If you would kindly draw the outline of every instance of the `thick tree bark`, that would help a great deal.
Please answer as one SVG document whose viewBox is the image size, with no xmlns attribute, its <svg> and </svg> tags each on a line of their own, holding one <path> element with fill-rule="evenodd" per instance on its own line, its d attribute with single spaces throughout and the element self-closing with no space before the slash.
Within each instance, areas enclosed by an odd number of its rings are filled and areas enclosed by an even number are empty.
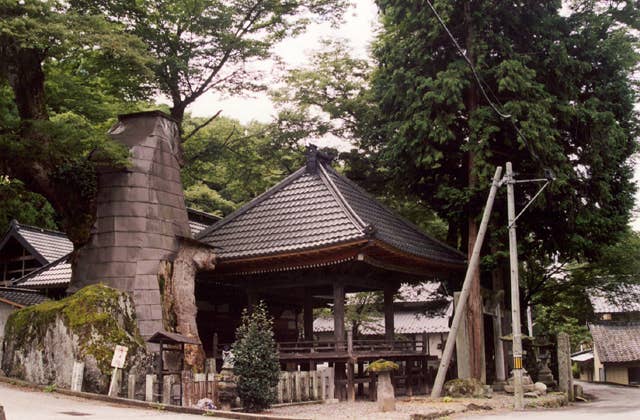
<svg viewBox="0 0 640 420">
<path fill-rule="evenodd" d="M 467 317 L 470 351 L 470 368 L 472 377 L 484 381 L 484 364 L 483 319 L 482 300 L 480 288 L 480 272 L 479 267 L 473 274 L 468 304 Z M 475 63 L 474 44 L 474 34 L 470 6 L 470 2 L 465 2 L 464 10 L 467 35 L 465 40 L 467 55 L 471 62 Z M 470 209 L 468 216 L 468 255 L 470 259 L 478 232 L 478 225 L 476 219 L 475 209 Z M 471 84 L 466 93 L 465 102 L 469 120 L 479 104 L 479 96 L 475 85 Z M 473 150 L 468 152 L 467 161 L 468 187 L 472 192 L 477 185 L 477 178 L 474 161 L 475 157 Z"/>
<path fill-rule="evenodd" d="M 191 243 L 183 242 L 179 252 L 174 261 L 171 282 L 165 285 L 163 308 L 172 312 L 171 316 L 175 321 L 175 330 L 182 335 L 199 339 L 198 329 L 196 321 L 197 309 L 195 298 L 195 276 L 200 271 L 214 270 L 215 266 L 215 258 L 211 250 Z M 204 354 L 201 346 L 187 345 L 185 349 L 185 363 L 192 367 L 202 368 L 204 364 Z"/>
</svg>

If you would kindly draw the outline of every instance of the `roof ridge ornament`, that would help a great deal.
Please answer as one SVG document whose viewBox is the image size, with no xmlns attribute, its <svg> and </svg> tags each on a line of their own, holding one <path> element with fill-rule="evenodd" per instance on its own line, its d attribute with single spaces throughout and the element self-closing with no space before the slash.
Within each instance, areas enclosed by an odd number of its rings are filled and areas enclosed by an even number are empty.
<svg viewBox="0 0 640 420">
<path fill-rule="evenodd" d="M 319 163 L 324 163 L 330 165 L 333 160 L 336 157 L 332 155 L 323 151 L 319 150 L 317 146 L 313 144 L 308 144 L 306 152 L 306 172 L 311 173 L 317 173 Z"/>
</svg>

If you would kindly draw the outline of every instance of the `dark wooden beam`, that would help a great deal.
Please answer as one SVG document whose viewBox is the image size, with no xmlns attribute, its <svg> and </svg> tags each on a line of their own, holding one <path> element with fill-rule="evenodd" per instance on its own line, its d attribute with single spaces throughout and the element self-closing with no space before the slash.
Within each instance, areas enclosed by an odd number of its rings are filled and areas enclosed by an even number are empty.
<svg viewBox="0 0 640 420">
<path fill-rule="evenodd" d="M 334 310 L 334 335 L 337 343 L 341 343 L 342 347 L 344 345 L 345 335 L 344 325 L 345 317 L 345 291 L 344 284 L 339 281 L 334 281 L 333 286 L 333 292 L 334 300 L 333 298 Z"/>
<path fill-rule="evenodd" d="M 307 287 L 304 292 L 303 325 L 304 323 L 304 337 L 306 341 L 313 341 L 313 300 L 312 291 Z"/>
<path fill-rule="evenodd" d="M 384 291 L 384 307 L 385 329 L 385 338 L 388 342 L 392 342 L 394 337 L 394 320 L 393 301 L 393 297 L 397 289 L 395 285 L 390 282 L 385 286 Z"/>
</svg>

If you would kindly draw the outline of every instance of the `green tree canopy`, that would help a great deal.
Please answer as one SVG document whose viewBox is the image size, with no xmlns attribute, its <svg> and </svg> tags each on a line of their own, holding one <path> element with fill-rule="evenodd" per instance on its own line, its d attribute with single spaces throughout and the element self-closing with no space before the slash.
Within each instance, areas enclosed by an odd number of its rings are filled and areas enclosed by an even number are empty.
<svg viewBox="0 0 640 420">
<path fill-rule="evenodd" d="M 539 2 L 435 1 L 435 7 L 475 64 L 485 89 L 500 109 L 512 116 L 512 121 L 501 119 L 481 96 L 473 75 L 430 9 L 423 1 L 378 1 L 384 28 L 373 50 L 379 65 L 373 76 L 372 88 L 379 105 L 384 135 L 373 138 L 388 166 L 409 189 L 430 204 L 449 225 L 450 241 L 466 237 L 466 218 L 479 215 L 495 167 L 509 160 L 513 162 L 519 178 L 540 177 L 545 169 L 551 169 L 557 178 L 519 222 L 523 252 L 545 264 L 555 257 L 564 260 L 596 257 L 601 244 L 613 243 L 626 228 L 633 201 L 632 173 L 629 158 L 635 150 L 637 123 L 634 108 L 636 89 L 631 77 L 639 59 L 633 48 L 635 37 L 606 10 L 602 11 L 592 2 L 586 2 L 567 18 L 559 14 L 560 1 Z M 524 184 L 517 187 L 517 207 L 522 208 L 538 187 Z M 504 208 L 497 206 L 498 225 L 504 225 Z M 608 2 L 612 8 L 626 2 Z M 503 230 L 494 233 L 506 238 Z"/>
</svg>

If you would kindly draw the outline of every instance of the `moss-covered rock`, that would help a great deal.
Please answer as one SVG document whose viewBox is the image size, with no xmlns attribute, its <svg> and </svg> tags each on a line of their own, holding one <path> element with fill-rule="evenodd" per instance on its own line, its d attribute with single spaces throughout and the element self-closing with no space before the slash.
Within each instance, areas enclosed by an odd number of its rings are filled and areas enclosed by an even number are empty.
<svg viewBox="0 0 640 420">
<path fill-rule="evenodd" d="M 74 359 L 85 362 L 84 390 L 104 393 L 108 388 L 111 358 L 116 345 L 122 345 L 129 348 L 125 370 L 144 371 L 149 360 L 145 344 L 138 331 L 133 303 L 128 294 L 99 284 L 83 288 L 71 296 L 59 301 L 49 301 L 14 312 L 8 320 L 5 329 L 5 351 L 2 362 L 2 368 L 7 375 L 43 384 L 55 384 L 60 387 L 69 387 Z"/>
<path fill-rule="evenodd" d="M 453 397 L 473 397 L 480 398 L 489 396 L 486 391 L 484 385 L 477 379 L 472 378 L 470 379 L 455 379 L 447 381 L 444 386 L 444 392 L 446 396 Z"/>
<path fill-rule="evenodd" d="M 366 371 L 373 372 L 385 372 L 399 369 L 399 367 L 396 363 L 382 359 L 379 359 L 369 364 Z"/>
</svg>

